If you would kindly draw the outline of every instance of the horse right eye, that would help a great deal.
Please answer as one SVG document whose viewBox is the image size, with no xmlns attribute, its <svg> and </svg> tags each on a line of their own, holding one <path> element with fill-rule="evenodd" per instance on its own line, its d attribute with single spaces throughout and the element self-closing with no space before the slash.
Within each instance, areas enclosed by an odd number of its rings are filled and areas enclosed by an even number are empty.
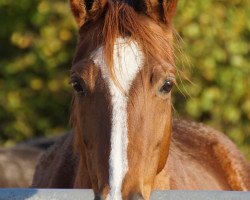
<svg viewBox="0 0 250 200">
<path fill-rule="evenodd" d="M 73 88 L 77 93 L 78 94 L 85 95 L 86 94 L 86 90 L 79 81 L 75 81 L 71 83 L 71 84 Z"/>
</svg>

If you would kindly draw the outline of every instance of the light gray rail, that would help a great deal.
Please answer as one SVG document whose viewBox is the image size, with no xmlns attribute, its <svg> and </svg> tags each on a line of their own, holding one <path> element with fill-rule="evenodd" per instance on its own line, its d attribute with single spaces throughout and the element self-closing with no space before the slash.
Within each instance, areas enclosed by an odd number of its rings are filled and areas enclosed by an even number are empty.
<svg viewBox="0 0 250 200">
<path fill-rule="evenodd" d="M 92 190 L 68 189 L 0 189 L 0 200 L 93 200 L 94 196 Z M 250 200 L 250 192 L 242 192 L 220 191 L 175 191 L 157 191 L 153 192 L 151 196 L 151 200 Z"/>
</svg>

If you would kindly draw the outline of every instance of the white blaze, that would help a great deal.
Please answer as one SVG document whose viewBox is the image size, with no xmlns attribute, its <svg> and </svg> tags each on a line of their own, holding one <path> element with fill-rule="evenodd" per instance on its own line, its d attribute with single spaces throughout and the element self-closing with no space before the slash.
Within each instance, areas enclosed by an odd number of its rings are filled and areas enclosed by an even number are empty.
<svg viewBox="0 0 250 200">
<path fill-rule="evenodd" d="M 115 43 L 114 48 L 114 72 L 117 80 L 124 91 L 117 87 L 117 86 L 112 79 L 105 61 L 103 49 L 102 47 L 97 50 L 93 55 L 93 59 L 96 65 L 101 68 L 102 75 L 108 86 L 110 91 L 111 96 L 112 116 L 111 123 L 112 121 L 111 134 L 111 149 L 109 161 L 109 179 L 110 191 L 107 199 L 114 200 L 122 200 L 121 192 L 122 182 L 124 177 L 128 170 L 127 152 L 128 140 L 127 112 L 127 107 L 128 97 L 125 95 L 129 93 L 129 91 L 132 83 L 139 71 L 142 66 L 144 58 L 142 53 L 137 43 L 128 39 L 124 38 L 118 38 Z"/>
</svg>

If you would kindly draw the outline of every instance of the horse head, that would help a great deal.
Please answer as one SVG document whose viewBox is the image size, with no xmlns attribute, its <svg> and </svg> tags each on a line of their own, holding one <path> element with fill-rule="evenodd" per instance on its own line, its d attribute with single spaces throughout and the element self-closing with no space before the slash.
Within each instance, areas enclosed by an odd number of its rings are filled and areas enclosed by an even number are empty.
<svg viewBox="0 0 250 200">
<path fill-rule="evenodd" d="M 71 71 L 71 83 L 75 91 L 74 93 L 71 119 L 75 133 L 74 140 L 76 149 L 80 154 L 82 165 L 86 165 L 90 176 L 91 184 L 97 199 L 148 199 L 154 184 L 155 177 L 162 169 L 166 163 L 171 134 L 172 118 L 171 90 L 175 83 L 175 65 L 172 44 L 173 36 L 172 19 L 176 8 L 177 0 L 163 0 L 159 1 L 151 0 L 71 0 L 70 3 L 72 11 L 79 27 L 79 34 L 76 52 Z M 75 187 L 81 187 L 80 181 L 75 183 Z"/>
</svg>

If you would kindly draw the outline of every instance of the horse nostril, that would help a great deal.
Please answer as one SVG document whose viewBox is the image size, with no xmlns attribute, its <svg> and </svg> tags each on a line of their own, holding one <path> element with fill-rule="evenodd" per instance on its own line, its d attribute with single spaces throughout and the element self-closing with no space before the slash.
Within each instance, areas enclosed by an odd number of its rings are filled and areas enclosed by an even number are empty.
<svg viewBox="0 0 250 200">
<path fill-rule="evenodd" d="M 94 200 L 101 200 L 101 198 L 98 194 L 97 196 L 95 196 Z"/>
<path fill-rule="evenodd" d="M 144 200 L 143 196 L 141 194 L 137 193 L 136 193 L 134 194 L 133 194 L 129 200 Z"/>
</svg>

